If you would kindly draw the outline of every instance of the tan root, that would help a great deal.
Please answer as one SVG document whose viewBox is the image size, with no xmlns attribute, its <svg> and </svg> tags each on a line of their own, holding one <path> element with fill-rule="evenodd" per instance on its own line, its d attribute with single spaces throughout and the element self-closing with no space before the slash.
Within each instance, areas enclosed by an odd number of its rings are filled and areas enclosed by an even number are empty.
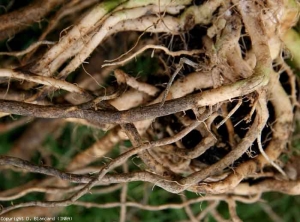
<svg viewBox="0 0 300 222">
<path fill-rule="evenodd" d="M 217 207 L 221 201 L 226 201 L 231 221 L 242 221 L 236 210 L 237 202 L 252 203 L 259 201 L 263 192 L 276 191 L 294 195 L 300 195 L 300 172 L 293 164 L 282 161 L 282 155 L 291 151 L 290 141 L 298 102 L 296 77 L 294 71 L 285 60 L 284 42 L 298 65 L 299 59 L 292 48 L 291 28 L 298 20 L 299 4 L 293 1 L 281 0 L 252 1 L 246 0 L 209 0 L 198 5 L 192 0 L 148 0 L 84 1 L 72 0 L 67 3 L 52 1 L 36 1 L 23 8 L 0 16 L 2 22 L 0 39 L 12 37 L 32 23 L 48 18 L 49 22 L 36 42 L 18 50 L 0 52 L 2 64 L 0 71 L 0 132 L 4 133 L 28 124 L 27 129 L 8 152 L 0 157 L 0 166 L 3 171 L 13 170 L 22 173 L 37 173 L 45 175 L 44 179 L 37 179 L 1 192 L 0 199 L 3 203 L 0 215 L 16 216 L 22 214 L 27 216 L 52 215 L 48 207 L 55 207 L 55 214 L 59 213 L 62 207 L 72 205 L 99 208 L 120 208 L 120 222 L 130 221 L 134 208 L 151 211 L 183 208 L 189 221 L 201 221 L 209 215 L 220 221 L 226 221 L 218 211 Z M 158 187 L 170 193 L 180 194 L 181 203 L 172 203 L 154 206 L 147 203 L 149 192 L 144 192 L 144 202 L 133 202 L 128 196 L 130 192 L 130 182 L 141 181 L 147 189 Z M 63 150 L 64 155 L 56 153 L 44 143 L 50 135 L 53 140 L 61 141 L 65 130 L 71 128 L 71 148 Z M 112 193 L 120 190 L 119 202 L 103 203 L 79 201 L 79 198 L 90 192 L 94 195 Z M 44 199 L 13 204 L 8 203 L 36 192 L 45 193 Z M 280 220 L 279 216 L 266 204 L 260 205 L 273 219 Z M 195 212 L 191 206 L 207 200 L 207 207 L 200 212 Z M 37 154 L 43 157 L 43 164 L 32 161 Z M 196 198 L 188 198 L 187 191 L 203 195 Z M 53 164 L 53 158 L 58 159 L 59 165 Z M 87 131 L 81 132 L 82 126 Z"/>
</svg>

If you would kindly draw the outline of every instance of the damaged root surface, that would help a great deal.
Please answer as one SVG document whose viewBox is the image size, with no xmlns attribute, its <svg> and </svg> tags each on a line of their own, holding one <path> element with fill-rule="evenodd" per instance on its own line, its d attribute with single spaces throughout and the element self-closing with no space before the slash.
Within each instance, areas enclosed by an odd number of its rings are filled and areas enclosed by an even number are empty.
<svg viewBox="0 0 300 222">
<path fill-rule="evenodd" d="M 168 209 L 184 209 L 188 221 L 200 221 L 209 214 L 218 221 L 225 221 L 216 209 L 221 201 L 228 203 L 228 211 L 233 221 L 241 221 L 236 211 L 237 202 L 250 203 L 258 202 L 263 192 L 276 191 L 293 195 L 300 195 L 299 169 L 292 164 L 290 140 L 294 125 L 298 88 L 293 70 L 286 62 L 285 40 L 288 32 L 297 21 L 299 5 L 295 2 L 282 0 L 253 1 L 243 0 L 212 0 L 199 3 L 190 0 L 128 1 L 71 1 L 67 4 L 62 1 L 48 1 L 43 7 L 38 0 L 23 8 L 1 15 L 8 22 L 0 26 L 2 40 L 15 34 L 17 40 L 23 33 L 24 26 L 42 19 L 48 19 L 50 23 L 42 25 L 38 40 L 28 46 L 1 52 L 0 91 L 1 133 L 21 132 L 10 149 L 0 157 L 0 165 L 3 172 L 15 171 L 22 176 L 29 174 L 40 176 L 23 179 L 24 183 L 0 192 L 1 209 L 0 214 L 8 216 L 31 216 L 59 214 L 63 207 L 71 205 L 98 208 L 120 208 L 119 221 L 130 221 L 136 208 L 149 211 Z M 180 195 L 180 203 L 157 205 L 148 204 L 150 187 Z M 98 203 L 78 200 L 87 195 L 100 195 L 104 193 L 119 194 L 119 202 Z M 129 196 L 131 183 L 139 182 L 143 188 L 143 201 L 135 202 Z M 194 212 L 191 205 L 199 204 L 204 201 L 208 202 L 205 210 Z M 28 201 L 27 197 L 36 193 L 42 194 L 37 201 Z M 34 13 L 31 19 L 23 13 L 43 9 L 43 13 Z M 202 195 L 189 199 L 189 193 Z"/>
</svg>

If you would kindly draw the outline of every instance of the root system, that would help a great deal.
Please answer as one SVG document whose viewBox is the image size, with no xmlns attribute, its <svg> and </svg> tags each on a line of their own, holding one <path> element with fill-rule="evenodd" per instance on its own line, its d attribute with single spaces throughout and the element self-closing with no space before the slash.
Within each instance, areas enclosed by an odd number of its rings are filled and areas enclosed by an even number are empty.
<svg viewBox="0 0 300 222">
<path fill-rule="evenodd" d="M 21 171 L 23 175 L 30 172 L 44 175 L 13 188 L 0 192 L 2 207 L 0 214 L 8 216 L 24 215 L 28 216 L 49 215 L 60 212 L 60 208 L 50 212 L 47 208 L 74 205 L 101 208 L 120 207 L 120 221 L 126 221 L 127 209 L 136 208 L 153 211 L 157 210 L 184 208 L 190 221 L 201 221 L 208 213 L 221 222 L 217 207 L 220 201 L 226 201 L 232 221 L 240 221 L 236 211 L 236 202 L 252 203 L 258 201 L 264 192 L 276 191 L 294 195 L 300 195 L 300 171 L 294 164 L 297 156 L 292 158 L 291 135 L 293 131 L 296 109 L 298 105 L 296 75 L 292 72 L 298 68 L 299 57 L 293 48 L 300 43 L 299 39 L 290 37 L 296 33 L 292 28 L 298 21 L 299 4 L 292 0 L 225 0 L 194 1 L 190 0 L 123 0 L 105 1 L 85 0 L 57 1 L 33 1 L 30 5 L 0 15 L 0 38 L 13 49 L 1 52 L 0 89 L 1 133 L 16 129 L 23 134 L 15 139 L 14 146 L 0 157 L 1 171 Z M 182 195 L 182 203 L 156 206 L 129 201 L 127 197 L 129 182 L 139 181 L 175 194 L 196 193 L 204 196 L 192 199 Z M 54 141 L 62 141 L 68 127 L 68 136 L 76 134 L 77 128 L 86 125 L 86 139 L 79 145 L 80 138 L 73 138 L 73 147 L 68 150 L 61 147 L 60 154 L 47 150 L 44 141 L 51 135 Z M 121 189 L 119 203 L 79 202 L 79 198 L 90 192 L 96 195 L 102 191 L 108 193 Z M 27 27 L 38 22 L 42 23 L 39 36 L 25 47 L 18 47 L 17 41 L 25 35 Z M 45 193 L 39 201 L 23 201 L 10 205 L 11 201 L 37 192 Z M 209 206 L 196 216 L 191 209 L 190 205 L 208 200 Z M 287 61 L 288 55 L 293 59 L 295 66 L 291 67 Z M 37 155 L 43 159 L 43 163 L 38 162 Z"/>
</svg>

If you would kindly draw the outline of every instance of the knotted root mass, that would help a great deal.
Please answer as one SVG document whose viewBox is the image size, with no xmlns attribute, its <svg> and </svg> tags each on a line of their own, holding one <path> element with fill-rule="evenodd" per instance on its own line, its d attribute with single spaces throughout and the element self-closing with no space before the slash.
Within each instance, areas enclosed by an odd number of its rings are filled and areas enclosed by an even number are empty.
<svg viewBox="0 0 300 222">
<path fill-rule="evenodd" d="M 8 11 L 0 16 L 8 22 L 0 25 L 1 37 L 12 50 L 1 52 L 0 89 L 1 133 L 15 129 L 22 133 L 7 152 L 0 157 L 2 172 L 13 170 L 21 173 L 22 177 L 30 172 L 42 175 L 0 193 L 2 207 L 1 214 L 9 216 L 25 215 L 30 216 L 59 214 L 61 208 L 49 211 L 50 207 L 62 207 L 72 205 L 102 208 L 120 207 L 120 221 L 130 220 L 131 207 L 153 211 L 165 209 L 184 208 L 188 218 L 192 221 L 200 221 L 209 213 L 217 220 L 223 220 L 216 208 L 221 201 L 226 201 L 231 218 L 235 221 L 240 220 L 236 212 L 236 202 L 252 203 L 258 201 L 265 191 L 277 191 L 293 195 L 300 194 L 299 168 L 294 164 L 297 160 L 290 143 L 294 125 L 298 91 L 296 77 L 293 71 L 300 58 L 294 53 L 298 39 L 291 40 L 298 17 L 299 4 L 293 1 L 281 0 L 250 1 L 246 0 L 215 0 L 203 1 L 181 0 L 139 1 L 133 0 L 97 1 L 93 0 L 79 1 L 73 0 L 66 3 L 59 1 L 47 1 L 47 6 L 35 2 L 20 9 Z M 150 205 L 145 202 L 131 202 L 127 196 L 131 182 L 139 181 L 145 187 L 158 187 L 170 193 L 181 194 L 191 192 L 203 195 L 192 199 L 180 195 L 182 204 Z M 92 195 L 114 192 L 121 190 L 119 202 L 105 203 L 85 202 L 77 200 L 91 191 Z M 40 31 L 35 40 L 19 45 L 29 26 L 35 25 L 36 20 L 41 22 Z M 208 206 L 203 211 L 193 212 L 190 205 L 207 200 Z M 16 201 L 36 192 L 44 194 L 34 201 Z M 43 10 L 43 13 L 33 13 L 30 19 L 26 11 Z M 289 55 L 296 65 L 293 69 L 287 62 Z M 45 141 L 54 143 L 55 149 Z"/>
</svg>

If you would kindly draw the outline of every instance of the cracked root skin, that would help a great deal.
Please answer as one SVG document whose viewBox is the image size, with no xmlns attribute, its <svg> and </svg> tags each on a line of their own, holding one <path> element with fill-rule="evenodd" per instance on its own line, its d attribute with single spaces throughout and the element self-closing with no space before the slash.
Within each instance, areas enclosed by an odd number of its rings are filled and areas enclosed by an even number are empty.
<svg viewBox="0 0 300 222">
<path fill-rule="evenodd" d="M 96 187 L 134 181 L 149 182 L 169 192 L 180 193 L 187 191 L 209 194 L 206 200 L 215 201 L 211 206 L 216 208 L 221 199 L 228 203 L 230 215 L 234 221 L 240 221 L 235 211 L 236 201 L 247 202 L 257 201 L 261 193 L 272 190 L 295 195 L 300 193 L 297 171 L 291 176 L 279 158 L 287 150 L 292 131 L 297 94 L 294 73 L 282 59 L 283 40 L 287 40 L 287 47 L 291 46 L 290 28 L 297 22 L 298 10 L 291 10 L 291 4 L 298 7 L 298 3 L 281 0 L 256 1 L 240 0 L 224 1 L 212 0 L 196 6 L 190 1 L 172 1 L 168 0 L 154 1 L 104 1 L 98 4 L 91 2 L 83 5 L 73 0 L 66 7 L 75 13 L 83 9 L 88 10 L 71 26 L 66 28 L 64 35 L 57 35 L 58 41 L 39 56 L 38 49 L 60 18 L 70 15 L 61 8 L 40 38 L 40 42 L 20 52 L 0 53 L 8 59 L 12 56 L 27 56 L 25 61 L 31 58 L 35 63 L 15 65 L 15 69 L 3 62 L 0 72 L 1 88 L 0 108 L 1 116 L 14 114 L 36 118 L 46 118 L 72 122 L 93 127 L 95 131 L 107 131 L 99 137 L 94 136 L 94 143 L 71 152 L 62 165 L 68 172 L 44 165 L 37 165 L 21 158 L 19 147 L 26 149 L 26 144 L 14 146 L 11 153 L 19 153 L 16 157 L 0 156 L 0 165 L 12 169 L 45 174 L 50 177 L 38 182 L 0 193 L 0 200 L 12 200 L 36 191 L 47 193 L 44 200 L 22 203 L 11 206 L 5 205 L 0 214 L 17 215 L 26 207 L 32 207 L 25 213 L 29 215 L 39 207 L 60 207 L 74 204 L 89 207 L 104 207 L 93 203 L 83 203 L 76 200 Z M 126 205 L 150 210 L 151 206 L 126 202 L 127 184 L 122 187 L 120 221 L 126 221 Z M 191 222 L 205 217 L 204 212 L 195 216 L 189 207 L 193 201 L 200 202 L 203 198 L 193 200 L 183 198 L 183 204 L 175 207 L 184 207 Z M 2 120 L 3 129 L 13 129 L 27 122 Z M 151 65 L 141 62 L 142 70 L 138 71 L 136 58 L 149 58 Z M 130 140 L 132 147 L 121 149 L 124 140 Z M 288 81 L 283 84 L 279 80 L 280 75 L 288 75 Z M 254 177 L 260 180 L 250 188 L 248 182 Z M 8 33 L 15 31 L 16 26 L 7 24 Z M 30 152 L 47 152 L 41 148 L 30 148 Z M 60 182 L 64 188 L 46 188 Z M 243 197 L 250 194 L 259 195 L 257 199 Z M 27 133 L 33 140 L 37 134 L 28 126 L 33 133 Z M 135 170 L 129 172 L 128 165 L 135 165 Z M 215 209 L 212 214 L 216 218 L 220 217 Z M 113 80 L 106 77 L 113 71 Z M 27 87 L 19 80 L 31 83 Z M 79 185 L 71 188 L 71 182 Z M 75 70 L 76 74 L 74 78 L 70 76 Z M 271 188 L 270 181 L 277 185 Z M 121 165 L 124 172 L 118 170 Z"/>
</svg>

